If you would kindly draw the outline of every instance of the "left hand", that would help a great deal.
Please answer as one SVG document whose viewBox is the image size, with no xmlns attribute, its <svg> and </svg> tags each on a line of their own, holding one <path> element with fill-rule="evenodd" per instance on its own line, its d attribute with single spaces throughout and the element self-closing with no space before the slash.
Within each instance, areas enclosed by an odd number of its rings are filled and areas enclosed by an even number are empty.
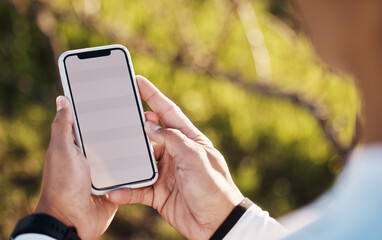
<svg viewBox="0 0 382 240">
<path fill-rule="evenodd" d="M 52 124 L 51 139 L 44 163 L 43 178 L 41 194 L 36 211 L 38 213 L 44 213 L 53 216 L 68 226 L 73 226 L 77 229 L 78 234 L 81 239 L 95 239 L 101 235 L 107 228 L 110 224 L 118 208 L 117 204 L 110 202 L 107 195 L 101 196 L 95 196 L 91 194 L 91 184 L 90 171 L 87 160 L 79 148 L 75 143 L 73 137 L 73 113 L 68 99 L 60 95 L 57 99 L 57 114 Z"/>
</svg>

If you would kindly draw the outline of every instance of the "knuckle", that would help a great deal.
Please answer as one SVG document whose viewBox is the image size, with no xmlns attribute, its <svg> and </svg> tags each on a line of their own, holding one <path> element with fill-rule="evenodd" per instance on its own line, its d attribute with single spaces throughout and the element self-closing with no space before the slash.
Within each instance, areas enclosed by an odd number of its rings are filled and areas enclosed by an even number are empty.
<svg viewBox="0 0 382 240">
<path fill-rule="evenodd" d="M 61 122 L 62 116 L 62 111 L 64 110 L 57 112 L 54 119 L 53 120 L 52 124 Z"/>
<path fill-rule="evenodd" d="M 56 117 L 53 121 L 51 125 L 51 130 L 53 131 L 58 128 L 59 128 L 60 123 L 59 122 L 58 118 Z"/>
<path fill-rule="evenodd" d="M 205 147 L 205 151 L 208 152 L 206 153 L 212 156 L 219 157 L 223 157 L 221 153 L 215 148 L 211 147 Z"/>
<path fill-rule="evenodd" d="M 174 138 L 174 137 L 178 138 L 182 138 L 184 136 L 181 132 L 180 130 L 176 129 L 169 128 L 165 130 L 167 131 L 165 132 L 168 137 Z"/>
<path fill-rule="evenodd" d="M 67 154 L 67 153 L 63 147 L 58 144 L 51 144 L 46 154 L 46 159 L 48 159 L 50 161 L 57 158 L 66 156 Z"/>
<path fill-rule="evenodd" d="M 145 192 L 144 191 L 140 191 L 138 199 L 138 202 L 143 203 L 145 199 Z"/>
<path fill-rule="evenodd" d="M 179 130 L 177 129 L 166 129 L 165 135 L 166 139 L 170 141 L 171 142 L 179 142 L 185 144 L 187 143 L 189 139 Z"/>
<path fill-rule="evenodd" d="M 167 109 L 162 112 L 157 113 L 162 117 L 166 116 L 167 115 L 176 113 L 177 114 L 182 113 L 181 109 L 173 102 L 170 100 L 168 100 L 168 105 Z M 160 93 L 155 93 L 158 94 Z"/>
<path fill-rule="evenodd" d="M 70 123 L 58 120 L 55 119 L 52 123 L 51 126 L 51 130 L 52 134 L 58 132 L 68 132 L 72 131 L 72 125 Z"/>
<path fill-rule="evenodd" d="M 54 131 L 60 129 L 64 123 L 63 119 L 62 118 L 61 114 L 57 114 L 52 123 L 51 126 L 52 131 Z"/>
<path fill-rule="evenodd" d="M 172 101 L 172 106 L 171 107 L 174 112 L 179 114 L 183 114 L 183 113 L 180 107 L 173 102 Z"/>
<path fill-rule="evenodd" d="M 48 162 L 55 158 L 55 152 L 52 148 L 51 146 L 50 146 L 45 156 L 45 162 Z"/>
</svg>

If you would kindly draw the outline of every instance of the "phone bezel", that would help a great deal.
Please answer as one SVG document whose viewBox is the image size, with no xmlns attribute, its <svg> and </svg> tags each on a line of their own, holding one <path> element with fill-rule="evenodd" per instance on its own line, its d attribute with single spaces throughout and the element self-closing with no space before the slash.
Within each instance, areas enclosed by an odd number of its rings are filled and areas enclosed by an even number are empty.
<svg viewBox="0 0 382 240">
<path fill-rule="evenodd" d="M 152 167 L 153 173 L 152 177 L 148 179 L 139 180 L 132 182 L 120 184 L 104 188 L 97 188 L 92 184 L 91 188 L 94 195 L 102 195 L 112 190 L 123 188 L 137 188 L 152 185 L 158 179 L 158 172 L 151 143 L 147 135 L 144 130 L 145 117 L 141 100 L 136 82 L 135 75 L 130 55 L 128 49 L 122 45 L 116 44 L 111 45 L 66 51 L 59 57 L 58 61 L 61 79 L 62 84 L 65 96 L 69 99 L 73 110 L 74 118 L 74 128 L 76 143 L 80 148 L 84 155 L 87 156 L 83 146 L 81 133 L 78 121 L 73 98 L 71 91 L 69 79 L 66 68 L 65 59 L 70 56 L 82 54 L 89 54 L 91 57 L 83 57 L 86 58 L 98 57 L 95 53 L 107 50 L 111 51 L 114 50 L 122 50 L 125 56 L 128 69 L 134 92 L 134 94 L 141 122 L 142 129 L 145 139 L 150 161 Z"/>
</svg>

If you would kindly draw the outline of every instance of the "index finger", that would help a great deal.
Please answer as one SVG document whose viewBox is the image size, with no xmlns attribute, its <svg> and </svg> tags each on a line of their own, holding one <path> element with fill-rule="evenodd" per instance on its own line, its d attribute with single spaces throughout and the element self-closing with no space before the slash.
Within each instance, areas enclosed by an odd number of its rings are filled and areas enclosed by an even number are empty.
<svg viewBox="0 0 382 240">
<path fill-rule="evenodd" d="M 162 123 L 165 127 L 170 128 L 178 129 L 184 134 L 191 139 L 195 141 L 201 141 L 211 146 L 213 146 L 209 139 L 200 132 L 185 115 L 178 106 L 159 91 L 150 81 L 145 78 L 141 76 L 136 76 L 137 83 L 138 85 L 141 98 L 149 105 L 152 110 L 158 114 L 160 118 Z"/>
</svg>

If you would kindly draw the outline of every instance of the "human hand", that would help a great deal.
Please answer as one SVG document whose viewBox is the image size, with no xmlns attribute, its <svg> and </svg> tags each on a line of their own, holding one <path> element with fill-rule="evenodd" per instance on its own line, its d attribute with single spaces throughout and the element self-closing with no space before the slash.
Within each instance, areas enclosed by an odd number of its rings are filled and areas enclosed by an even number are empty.
<svg viewBox="0 0 382 240">
<path fill-rule="evenodd" d="M 130 204 L 139 203 L 153 207 L 176 229 L 183 235 L 189 239 L 209 239 L 236 205 L 240 203 L 244 198 L 232 180 L 226 163 L 222 155 L 213 146 L 209 139 L 201 133 L 172 101 L 167 98 L 145 78 L 137 75 L 137 81 L 142 99 L 147 102 L 153 111 L 146 114 L 147 121 L 145 125 L 146 132 L 153 143 L 155 156 L 158 161 L 159 178 L 153 186 L 139 189 L 122 189 L 110 192 L 109 197 L 111 201 L 117 204 Z M 160 119 L 164 128 L 156 125 Z"/>
<path fill-rule="evenodd" d="M 78 146 L 76 146 L 73 137 L 73 113 L 69 101 L 64 96 L 59 96 L 56 101 L 57 105 L 57 113 L 52 125 L 50 146 L 47 151 L 44 163 L 43 178 L 41 194 L 36 211 L 36 213 L 44 213 L 53 216 L 68 226 L 75 226 L 78 234 L 81 239 L 95 239 L 101 235 L 107 228 L 111 222 L 118 206 L 110 201 L 107 195 L 103 196 L 95 196 L 91 194 L 91 185 L 90 170 L 86 159 Z"/>
</svg>

